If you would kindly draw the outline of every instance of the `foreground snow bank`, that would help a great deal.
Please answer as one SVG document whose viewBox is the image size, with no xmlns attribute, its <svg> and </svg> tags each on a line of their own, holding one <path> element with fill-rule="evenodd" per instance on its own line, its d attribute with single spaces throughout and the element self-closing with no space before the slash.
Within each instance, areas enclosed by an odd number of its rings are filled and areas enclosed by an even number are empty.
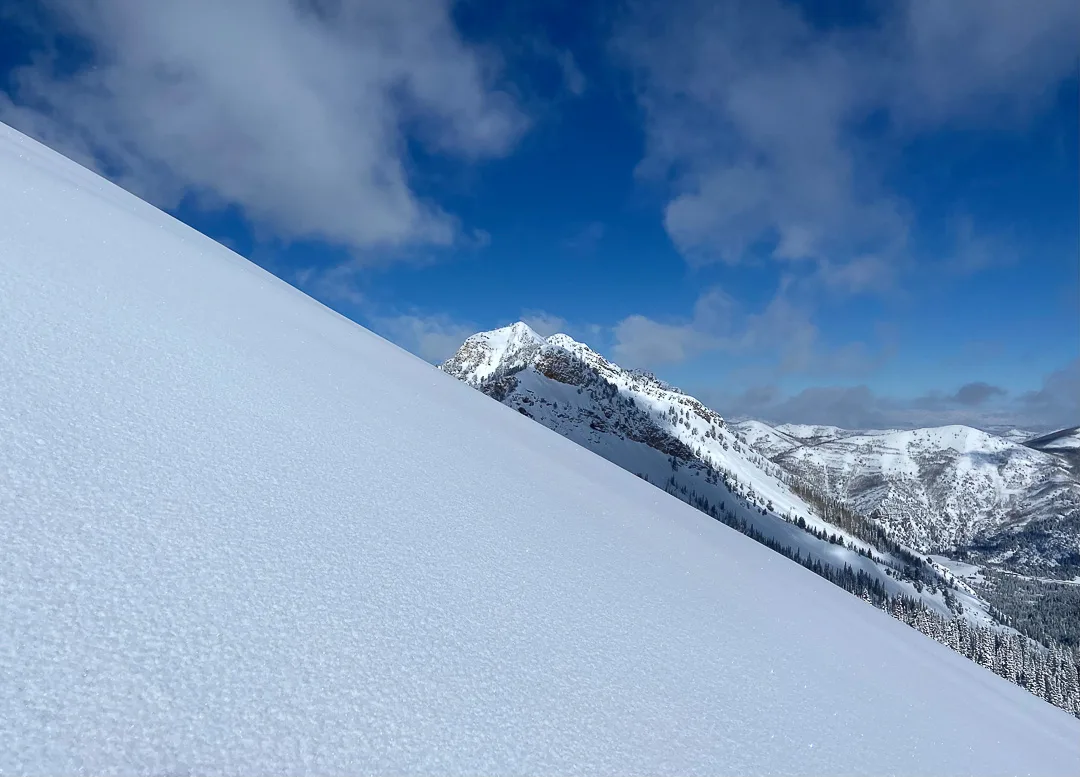
<svg viewBox="0 0 1080 777">
<path fill-rule="evenodd" d="M 671 773 L 1077 774 L 1080 770 L 1080 723 L 622 470 L 395 348 L 161 213 L 11 130 L 0 129 L 0 772 L 61 773 Z"/>
</svg>

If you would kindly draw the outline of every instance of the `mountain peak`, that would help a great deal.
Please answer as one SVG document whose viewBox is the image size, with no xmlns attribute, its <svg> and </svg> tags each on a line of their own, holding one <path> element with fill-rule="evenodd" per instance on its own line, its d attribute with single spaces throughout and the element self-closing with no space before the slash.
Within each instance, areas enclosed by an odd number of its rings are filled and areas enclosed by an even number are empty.
<svg viewBox="0 0 1080 777">
<path fill-rule="evenodd" d="M 469 337 L 454 355 L 441 365 L 444 371 L 468 383 L 476 385 L 503 370 L 510 371 L 521 368 L 528 363 L 539 349 L 545 344 L 545 340 L 524 322 L 519 321 L 508 326 L 475 334 Z"/>
</svg>

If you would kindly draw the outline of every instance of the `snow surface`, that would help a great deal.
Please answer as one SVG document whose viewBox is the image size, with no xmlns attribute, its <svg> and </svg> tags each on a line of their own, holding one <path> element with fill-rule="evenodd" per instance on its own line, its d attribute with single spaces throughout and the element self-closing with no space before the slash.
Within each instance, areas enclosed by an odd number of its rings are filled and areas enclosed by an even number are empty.
<svg viewBox="0 0 1080 777">
<path fill-rule="evenodd" d="M 1080 722 L 574 444 L 477 393 L 318 304 L 245 260 L 14 131 L 0 127 L 0 620 L 0 773 L 252 773 L 1080 774 Z"/>
</svg>

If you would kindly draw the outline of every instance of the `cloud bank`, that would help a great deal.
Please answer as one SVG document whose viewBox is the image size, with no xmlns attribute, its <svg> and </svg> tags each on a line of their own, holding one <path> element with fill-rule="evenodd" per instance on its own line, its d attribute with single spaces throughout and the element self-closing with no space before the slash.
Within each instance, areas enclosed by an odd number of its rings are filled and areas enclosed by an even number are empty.
<svg viewBox="0 0 1080 777">
<path fill-rule="evenodd" d="M 980 382 L 967 384 L 950 393 L 936 392 L 910 399 L 892 397 L 875 392 L 865 385 L 811 387 L 791 395 L 785 394 L 774 386 L 757 386 L 737 394 L 705 389 L 702 396 L 721 412 L 734 417 L 751 417 L 777 423 L 791 422 L 832 425 L 850 429 L 899 428 L 963 424 L 991 430 L 1014 427 L 1038 433 L 1080 424 L 1080 358 L 1067 365 L 1044 376 L 1040 389 L 1013 396 L 999 387 Z"/>
<path fill-rule="evenodd" d="M 616 51 L 636 73 L 640 106 L 645 116 L 648 150 L 640 171 L 670 183 L 673 190 L 663 218 L 672 241 L 693 261 L 739 261 L 752 249 L 766 246 L 770 255 L 782 261 L 814 260 L 834 264 L 861 263 L 838 272 L 841 280 L 862 287 L 879 275 L 866 272 L 885 260 L 896 261 L 904 246 L 910 225 L 905 202 L 885 186 L 882 173 L 898 143 L 926 131 L 973 122 L 1004 126 L 1020 121 L 1052 95 L 1056 85 L 1075 73 L 1080 6 L 1069 0 L 1024 3 L 1013 0 L 902 1 L 869 5 L 868 17 L 824 27 L 807 18 L 798 5 L 777 0 L 689 1 L 680 4 L 640 2 L 617 40 Z"/>
<path fill-rule="evenodd" d="M 97 168 L 154 203 L 168 207 L 192 192 L 211 206 L 236 206 L 258 227 L 284 239 L 305 238 L 328 241 L 356 251 L 454 243 L 459 231 L 456 218 L 419 194 L 410 178 L 409 143 L 417 143 L 427 152 L 471 161 L 508 154 L 529 122 L 508 94 L 497 89 L 498 60 L 464 42 L 451 21 L 449 0 L 154 0 L 45 0 L 48 22 L 66 37 L 41 33 L 46 45 L 32 63 L 13 74 L 15 101 L 0 93 L 0 119 Z M 90 55 L 72 71 L 63 50 L 74 41 Z"/>
</svg>

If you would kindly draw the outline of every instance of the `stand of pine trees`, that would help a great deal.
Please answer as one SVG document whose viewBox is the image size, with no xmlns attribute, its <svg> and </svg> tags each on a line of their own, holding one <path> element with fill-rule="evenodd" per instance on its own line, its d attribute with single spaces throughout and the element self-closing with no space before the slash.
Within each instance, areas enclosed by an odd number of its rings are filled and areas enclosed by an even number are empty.
<svg viewBox="0 0 1080 777">
<path fill-rule="evenodd" d="M 801 564 L 813 572 L 886 612 L 915 629 L 1013 683 L 1080 718 L 1080 650 L 1061 645 L 1049 638 L 1042 644 L 1020 634 L 1008 634 L 998 629 L 973 625 L 961 617 L 945 617 L 926 607 L 921 601 L 902 595 L 889 595 L 879 580 L 845 564 L 842 570 L 825 564 L 817 559 L 803 557 L 800 550 L 794 550 L 764 535 L 752 525 L 728 510 L 724 504 L 716 505 L 685 487 L 677 487 L 671 478 L 664 489 L 705 513 L 775 551 Z M 944 589 L 946 603 L 953 609 L 955 600 L 948 589 Z"/>
</svg>

